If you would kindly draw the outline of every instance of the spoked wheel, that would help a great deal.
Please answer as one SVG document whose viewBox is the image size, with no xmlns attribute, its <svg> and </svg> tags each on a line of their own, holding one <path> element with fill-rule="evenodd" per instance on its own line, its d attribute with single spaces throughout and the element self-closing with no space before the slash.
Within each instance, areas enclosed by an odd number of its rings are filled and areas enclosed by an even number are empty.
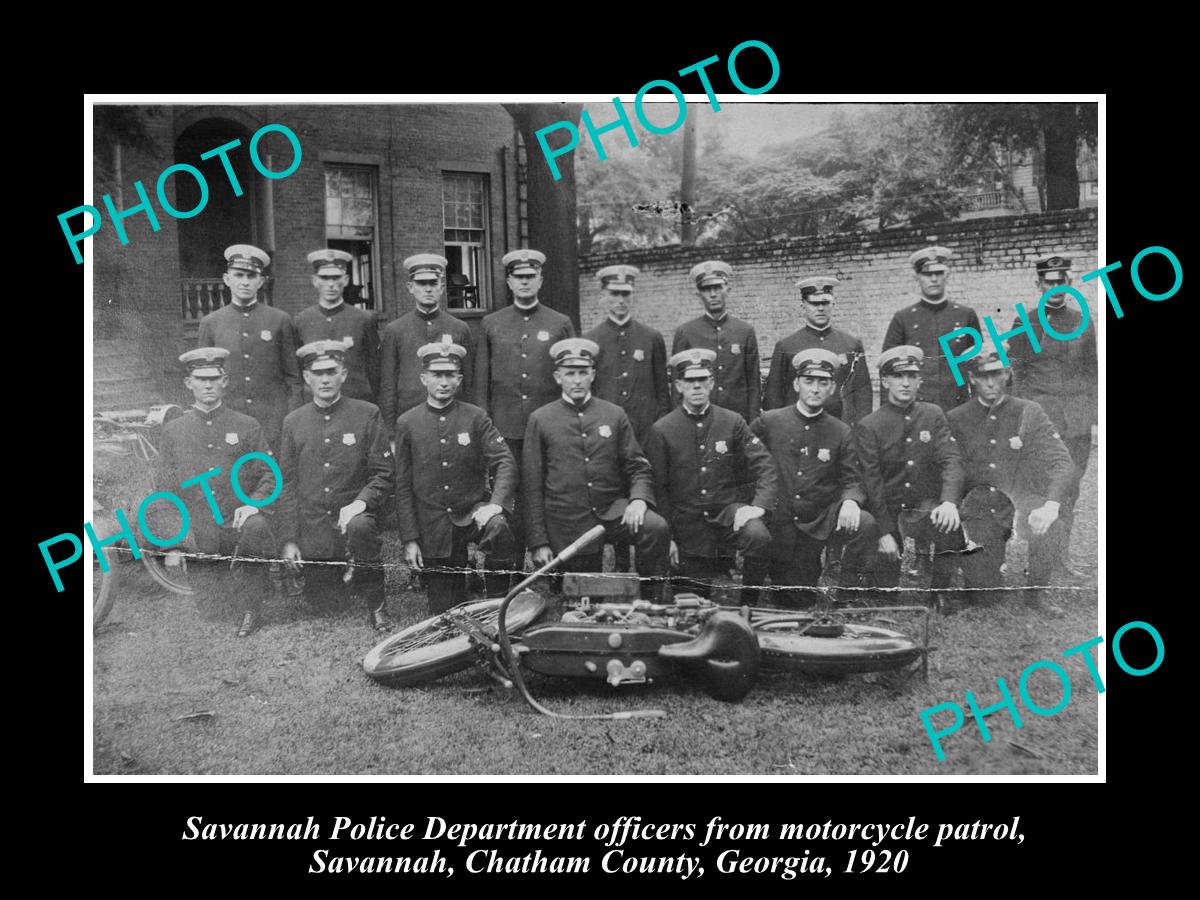
<svg viewBox="0 0 1200 900">
<path fill-rule="evenodd" d="M 153 579 L 162 587 L 174 593 L 184 595 L 193 595 L 195 591 L 187 576 L 186 559 L 181 560 L 181 565 L 175 566 L 169 566 L 164 564 L 165 556 L 155 551 L 143 550 L 141 558 L 143 565 Z"/>
<path fill-rule="evenodd" d="M 467 616 L 479 627 L 491 633 L 497 628 L 501 599 L 489 599 L 460 605 L 447 612 L 405 628 L 374 647 L 363 660 L 363 668 L 369 676 L 382 683 L 395 686 L 406 686 L 424 683 L 467 668 L 473 660 L 472 640 L 451 619 L 457 615 Z M 507 611 L 506 622 L 509 632 L 518 632 L 536 619 L 546 607 L 542 595 L 526 591 L 514 598 Z"/>
<path fill-rule="evenodd" d="M 109 568 L 108 573 L 103 571 L 93 555 L 93 629 L 102 624 L 112 610 L 117 594 L 117 586 L 119 578 L 119 561 L 116 554 L 108 548 L 104 548 L 103 552 Z"/>
</svg>

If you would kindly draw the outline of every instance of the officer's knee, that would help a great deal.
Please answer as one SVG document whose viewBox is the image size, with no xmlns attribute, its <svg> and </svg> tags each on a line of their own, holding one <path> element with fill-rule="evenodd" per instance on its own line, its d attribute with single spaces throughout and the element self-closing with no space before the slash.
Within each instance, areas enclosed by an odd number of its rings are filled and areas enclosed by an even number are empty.
<svg viewBox="0 0 1200 900">
<path fill-rule="evenodd" d="M 771 545 L 771 535 L 765 523 L 760 519 L 751 519 L 744 524 L 741 530 L 741 541 L 743 552 L 747 555 L 762 556 L 767 553 Z"/>
<path fill-rule="evenodd" d="M 865 510 L 860 512 L 860 517 L 858 533 L 863 541 L 873 541 L 877 543 L 881 535 L 881 531 L 877 519 Z"/>
</svg>

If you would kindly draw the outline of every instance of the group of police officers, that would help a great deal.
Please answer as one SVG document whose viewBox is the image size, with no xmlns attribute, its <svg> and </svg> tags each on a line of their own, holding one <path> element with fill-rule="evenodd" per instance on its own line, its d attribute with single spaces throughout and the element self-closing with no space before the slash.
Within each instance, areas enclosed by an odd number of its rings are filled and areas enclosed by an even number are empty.
<svg viewBox="0 0 1200 900">
<path fill-rule="evenodd" d="M 539 566 L 598 523 L 625 569 L 630 546 L 647 598 L 669 583 L 703 592 L 727 579 L 740 553 L 744 602 L 770 583 L 781 606 L 817 603 L 823 567 L 838 564 L 838 599 L 898 586 L 905 536 L 913 538 L 920 558 L 931 548 L 930 585 L 943 610 L 999 598 L 1006 545 L 1014 529 L 1030 541 L 1027 585 L 1075 579 L 1067 554 L 1075 500 L 1090 450 L 1097 380 L 1094 331 L 1068 342 L 1047 340 L 1039 322 L 1009 341 L 1009 366 L 987 349 L 969 361 L 968 384 L 957 386 L 937 339 L 959 327 L 980 327 L 975 310 L 947 298 L 950 250 L 927 246 L 910 257 L 921 297 L 894 314 L 878 360 L 882 403 L 875 411 L 868 362 L 861 340 L 831 325 L 836 278 L 816 275 L 797 282 L 804 326 L 776 343 L 764 389 L 755 328 L 727 311 L 734 272 L 723 261 L 702 262 L 690 271 L 704 312 L 676 330 L 669 358 L 662 334 L 633 318 L 634 266 L 610 265 L 595 275 L 608 313 L 600 325 L 578 338 L 569 318 L 539 302 L 545 255 L 529 248 L 503 256 L 514 303 L 483 318 L 478 339 L 442 306 L 447 260 L 428 252 L 404 260 L 415 308 L 378 331 L 373 316 L 344 302 L 353 257 L 333 248 L 308 254 L 318 302 L 293 317 L 257 299 L 270 258 L 259 248 L 236 244 L 225 251 L 231 303 L 201 320 L 198 348 L 182 355 L 195 406 L 165 426 L 162 477 L 185 478 L 199 467 L 225 467 L 249 451 L 271 452 L 282 474 L 281 495 L 270 509 L 240 502 L 230 490 L 186 499 L 221 515 L 193 515 L 195 549 L 237 559 L 283 559 L 293 571 L 305 564 L 304 591 L 312 602 L 349 590 L 364 602 L 373 628 L 388 629 L 379 521 L 392 503 L 407 565 L 422 571 L 431 611 L 440 612 L 467 598 L 468 545 L 484 554 L 488 596 L 501 594 L 529 552 Z M 270 584 L 266 565 L 244 566 L 240 637 L 258 630 Z M 278 489 L 271 467 L 251 459 L 239 479 L 249 499 L 259 503 Z M 1071 283 L 1071 259 L 1053 254 L 1035 262 L 1039 291 Z M 1047 319 L 1059 334 L 1073 331 L 1081 316 L 1057 294 L 1046 303 Z M 577 571 L 600 571 L 603 546 L 593 546 L 566 565 Z M 959 568 L 969 592 L 944 595 Z M 1059 611 L 1030 591 L 1025 601 L 1052 614 Z"/>
</svg>

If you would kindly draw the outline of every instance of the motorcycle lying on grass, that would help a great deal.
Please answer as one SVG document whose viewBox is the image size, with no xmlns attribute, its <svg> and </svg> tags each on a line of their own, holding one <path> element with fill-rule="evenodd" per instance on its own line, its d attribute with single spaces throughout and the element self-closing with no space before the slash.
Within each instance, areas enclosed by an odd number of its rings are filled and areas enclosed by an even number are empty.
<svg viewBox="0 0 1200 900">
<path fill-rule="evenodd" d="M 478 663 L 505 688 L 516 687 L 527 702 L 540 713 L 561 718 L 622 718 L 664 714 L 659 709 L 579 716 L 554 713 L 531 696 L 521 670 L 552 676 L 602 679 L 612 686 L 648 683 L 677 671 L 700 679 L 711 697 L 727 701 L 740 701 L 754 686 L 760 668 L 830 675 L 896 670 L 918 663 L 924 674 L 929 652 L 927 607 L 876 607 L 837 611 L 807 611 L 723 606 L 693 594 L 677 594 L 671 602 L 657 604 L 637 599 L 637 579 L 610 575 L 565 574 L 563 592 L 567 607 L 559 622 L 536 623 L 548 606 L 543 595 L 526 588 L 604 534 L 603 526 L 596 526 L 500 598 L 469 602 L 401 630 L 374 647 L 362 661 L 366 674 L 382 684 L 402 687 L 427 683 Z M 920 644 L 899 631 L 851 621 L 901 611 L 924 614 L 924 639 Z"/>
</svg>

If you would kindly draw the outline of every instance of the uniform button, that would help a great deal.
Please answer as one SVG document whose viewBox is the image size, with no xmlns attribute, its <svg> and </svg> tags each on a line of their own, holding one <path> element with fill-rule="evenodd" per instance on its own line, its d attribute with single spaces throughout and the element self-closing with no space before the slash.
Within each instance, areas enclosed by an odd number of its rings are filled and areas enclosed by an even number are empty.
<svg viewBox="0 0 1200 900">
<path fill-rule="evenodd" d="M 906 437 L 906 442 L 910 443 L 912 442 L 912 438 L 910 437 Z"/>
<path fill-rule="evenodd" d="M 905 416 L 905 421 L 911 421 L 911 417 L 909 416 Z"/>
<path fill-rule="evenodd" d="M 324 440 L 325 443 L 330 443 L 331 441 L 331 439 L 327 437 Z"/>
<path fill-rule="evenodd" d="M 445 421 L 445 417 L 444 416 L 440 416 L 439 419 L 439 421 L 443 422 Z"/>
<path fill-rule="evenodd" d="M 593 483 L 591 482 L 587 482 L 587 487 L 592 487 Z"/>
<path fill-rule="evenodd" d="M 989 491 L 994 492 L 996 489 L 996 487 L 994 486 L 990 486 L 989 489 Z"/>
<path fill-rule="evenodd" d="M 526 373 L 522 373 L 522 378 L 527 378 L 528 376 L 528 374 Z"/>
<path fill-rule="evenodd" d="M 994 463 L 989 463 L 989 468 L 993 468 L 992 469 L 996 468 L 996 463 L 992 462 Z"/>
<path fill-rule="evenodd" d="M 803 473 L 801 472 L 797 472 L 798 477 L 799 476 L 802 476 Z"/>
<path fill-rule="evenodd" d="M 628 397 L 628 393 L 627 391 L 623 391 L 621 395 L 623 397 Z"/>
<path fill-rule="evenodd" d="M 582 437 L 586 438 L 587 436 L 587 432 L 582 432 L 581 435 Z"/>
<path fill-rule="evenodd" d="M 724 387 L 719 387 L 717 388 L 718 392 L 722 392 L 724 391 Z"/>
<path fill-rule="evenodd" d="M 989 415 L 989 420 L 995 421 L 997 417 L 993 415 Z"/>
<path fill-rule="evenodd" d="M 706 494 L 707 493 L 706 489 L 701 489 L 700 493 L 702 494 Z"/>
<path fill-rule="evenodd" d="M 621 356 L 625 356 L 627 352 L 623 350 L 620 353 Z"/>
<path fill-rule="evenodd" d="M 244 354 L 244 358 L 246 359 L 250 359 L 250 354 Z"/>
<path fill-rule="evenodd" d="M 912 460 L 908 460 L 906 464 L 909 466 L 910 466 L 914 465 L 914 461 Z"/>
<path fill-rule="evenodd" d="M 797 500 L 801 499 L 801 495 L 800 494 L 796 494 L 795 497 Z"/>
<path fill-rule="evenodd" d="M 523 340 L 527 338 L 527 334 L 522 334 L 521 337 Z"/>
<path fill-rule="evenodd" d="M 327 515 L 332 515 L 332 510 L 327 510 Z"/>
<path fill-rule="evenodd" d="M 442 461 L 441 465 L 444 467 L 447 467 L 448 465 L 448 461 Z"/>
<path fill-rule="evenodd" d="M 702 473 L 707 471 L 706 467 L 701 466 L 700 471 Z"/>
<path fill-rule="evenodd" d="M 328 322 L 326 323 L 332 323 L 332 319 L 327 317 L 326 321 Z"/>
<path fill-rule="evenodd" d="M 522 395 L 522 400 L 528 400 L 528 396 L 526 395 Z"/>
<path fill-rule="evenodd" d="M 526 353 L 522 353 L 520 357 L 524 359 L 527 358 L 527 354 Z"/>
<path fill-rule="evenodd" d="M 206 421 L 206 425 L 211 427 L 212 423 L 213 425 L 212 421 Z"/>
<path fill-rule="evenodd" d="M 444 485 L 444 490 L 449 490 L 450 486 L 447 484 L 448 485 Z"/>
<path fill-rule="evenodd" d="M 443 439 L 440 439 L 440 443 L 444 444 L 446 443 L 446 439 L 445 438 L 441 438 Z M 327 441 L 328 443 L 328 438 Z"/>
<path fill-rule="evenodd" d="M 249 382 L 251 379 L 251 377 L 249 376 L 245 376 L 245 381 Z"/>
<path fill-rule="evenodd" d="M 585 456 L 583 461 L 586 462 L 584 463 L 590 462 L 590 458 L 586 457 Z"/>
<path fill-rule="evenodd" d="M 248 404 L 249 404 L 253 402 L 252 399 L 248 398 L 247 398 L 245 402 Z"/>
<path fill-rule="evenodd" d="M 703 427 L 703 423 L 701 422 L 697 422 L 696 425 L 697 428 L 701 428 Z"/>
<path fill-rule="evenodd" d="M 529 317 L 523 317 L 523 321 L 525 322 L 527 322 L 529 321 Z"/>
<path fill-rule="evenodd" d="M 989 443 L 994 445 L 995 443 L 996 445 L 996 439 L 990 439 Z"/>
<path fill-rule="evenodd" d="M 724 367 L 723 365 L 719 365 L 718 368 L 719 371 L 723 371 Z"/>
<path fill-rule="evenodd" d="M 247 332 L 243 332 L 242 335 L 243 337 L 247 337 L 248 335 L 248 333 Z"/>
<path fill-rule="evenodd" d="M 324 490 L 326 492 L 330 492 L 331 488 L 329 487 L 325 487 Z"/>
<path fill-rule="evenodd" d="M 628 372 L 622 372 L 622 376 L 620 377 L 626 377 L 628 376 Z"/>
<path fill-rule="evenodd" d="M 208 444 L 207 447 L 209 449 L 213 449 L 214 445 L 212 444 Z"/>
<path fill-rule="evenodd" d="M 451 514 L 452 510 L 451 508 L 447 508 L 446 511 Z"/>
<path fill-rule="evenodd" d="M 324 465 L 324 467 L 330 467 L 330 462 L 326 462 L 322 465 Z"/>
<path fill-rule="evenodd" d="M 331 416 L 327 415 L 325 415 L 324 418 L 325 421 L 329 421 L 331 418 Z"/>
<path fill-rule="evenodd" d="M 806 431 L 810 430 L 810 426 L 806 425 L 805 428 Z"/>
</svg>

